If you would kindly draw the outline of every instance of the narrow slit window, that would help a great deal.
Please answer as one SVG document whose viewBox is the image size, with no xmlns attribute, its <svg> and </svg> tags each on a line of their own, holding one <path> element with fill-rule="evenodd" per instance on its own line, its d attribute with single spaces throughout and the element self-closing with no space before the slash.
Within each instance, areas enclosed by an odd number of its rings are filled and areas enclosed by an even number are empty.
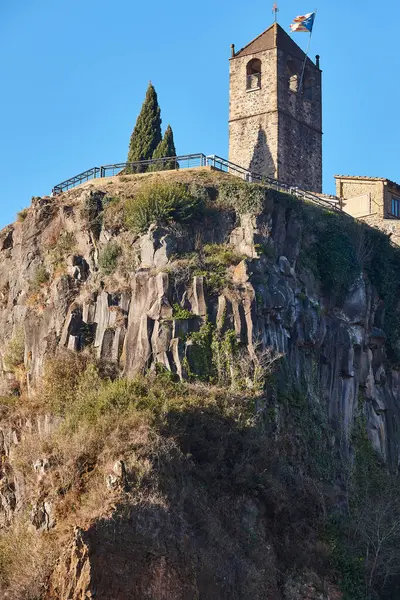
<svg viewBox="0 0 400 600">
<path fill-rule="evenodd" d="M 314 88 L 315 82 L 314 78 L 306 73 L 306 75 L 304 79 L 304 84 L 303 89 L 304 97 L 311 101 L 313 100 L 314 94 Z"/>
</svg>

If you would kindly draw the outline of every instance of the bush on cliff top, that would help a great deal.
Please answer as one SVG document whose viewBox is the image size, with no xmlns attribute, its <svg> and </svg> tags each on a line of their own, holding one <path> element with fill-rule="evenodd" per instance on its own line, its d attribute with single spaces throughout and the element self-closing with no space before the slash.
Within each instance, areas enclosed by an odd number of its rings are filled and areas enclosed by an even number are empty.
<svg viewBox="0 0 400 600">
<path fill-rule="evenodd" d="M 152 223 L 163 225 L 173 222 L 187 222 L 200 214 L 202 209 L 202 204 L 201 200 L 192 195 L 185 184 L 166 182 L 150 183 L 142 187 L 135 196 L 127 200 L 125 207 L 125 223 L 127 227 L 136 233 L 144 233 Z"/>
<path fill-rule="evenodd" d="M 253 184 L 242 182 L 229 182 L 220 184 L 218 188 L 218 203 L 223 207 L 230 208 L 234 208 L 236 212 L 240 214 L 249 213 L 257 214 L 261 213 L 264 207 L 267 192 L 267 188 L 257 184 Z"/>
</svg>

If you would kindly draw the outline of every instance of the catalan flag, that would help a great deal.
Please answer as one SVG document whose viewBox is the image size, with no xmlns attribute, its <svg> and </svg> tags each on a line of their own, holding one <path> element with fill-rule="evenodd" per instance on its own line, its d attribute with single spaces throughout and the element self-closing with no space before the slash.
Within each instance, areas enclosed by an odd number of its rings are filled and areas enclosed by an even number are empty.
<svg viewBox="0 0 400 600">
<path fill-rule="evenodd" d="M 289 26 L 292 32 L 306 32 L 311 33 L 312 31 L 315 18 L 315 12 L 304 15 L 300 15 L 293 19 L 293 23 Z"/>
</svg>

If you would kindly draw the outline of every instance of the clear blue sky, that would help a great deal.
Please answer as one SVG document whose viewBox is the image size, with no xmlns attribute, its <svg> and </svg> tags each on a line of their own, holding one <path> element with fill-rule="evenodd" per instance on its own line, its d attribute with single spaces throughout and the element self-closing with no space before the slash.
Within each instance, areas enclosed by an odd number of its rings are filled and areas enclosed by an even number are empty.
<svg viewBox="0 0 400 600">
<path fill-rule="evenodd" d="M 178 153 L 214 153 L 227 157 L 228 65 L 231 42 L 239 49 L 271 24 L 273 0 L 245 2 L 237 0 L 190 2 L 186 0 L 141 2 L 137 0 L 0 0 L 0 61 L 2 82 L 0 100 L 1 227 L 14 220 L 16 211 L 30 204 L 31 196 L 49 193 L 55 184 L 92 166 L 125 160 L 129 138 L 150 79 L 154 84 L 159 97 L 164 127 L 170 122 L 174 131 Z M 320 54 L 323 74 L 324 128 L 324 191 L 332 193 L 334 173 L 384 176 L 400 182 L 399 144 L 400 136 L 399 102 L 400 92 L 398 31 L 400 19 L 400 1 L 392 0 L 380 3 L 370 0 L 312 0 L 280 0 L 279 22 L 287 31 L 293 16 L 318 9 L 310 55 Z M 307 34 L 292 34 L 298 44 L 306 46 Z"/>
</svg>

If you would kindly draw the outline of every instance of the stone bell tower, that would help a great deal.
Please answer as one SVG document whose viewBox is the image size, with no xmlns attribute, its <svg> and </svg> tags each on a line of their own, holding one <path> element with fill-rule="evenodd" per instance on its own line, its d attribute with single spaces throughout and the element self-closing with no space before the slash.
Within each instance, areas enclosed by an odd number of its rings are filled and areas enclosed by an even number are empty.
<svg viewBox="0 0 400 600">
<path fill-rule="evenodd" d="M 235 53 L 233 45 L 230 63 L 229 151 L 229 160 L 233 163 L 308 191 L 322 192 L 322 114 L 321 75 L 318 56 L 315 65 L 310 59 L 306 59 L 302 84 L 300 84 L 305 57 L 305 53 L 278 24 L 274 24 L 239 51 Z"/>
</svg>

